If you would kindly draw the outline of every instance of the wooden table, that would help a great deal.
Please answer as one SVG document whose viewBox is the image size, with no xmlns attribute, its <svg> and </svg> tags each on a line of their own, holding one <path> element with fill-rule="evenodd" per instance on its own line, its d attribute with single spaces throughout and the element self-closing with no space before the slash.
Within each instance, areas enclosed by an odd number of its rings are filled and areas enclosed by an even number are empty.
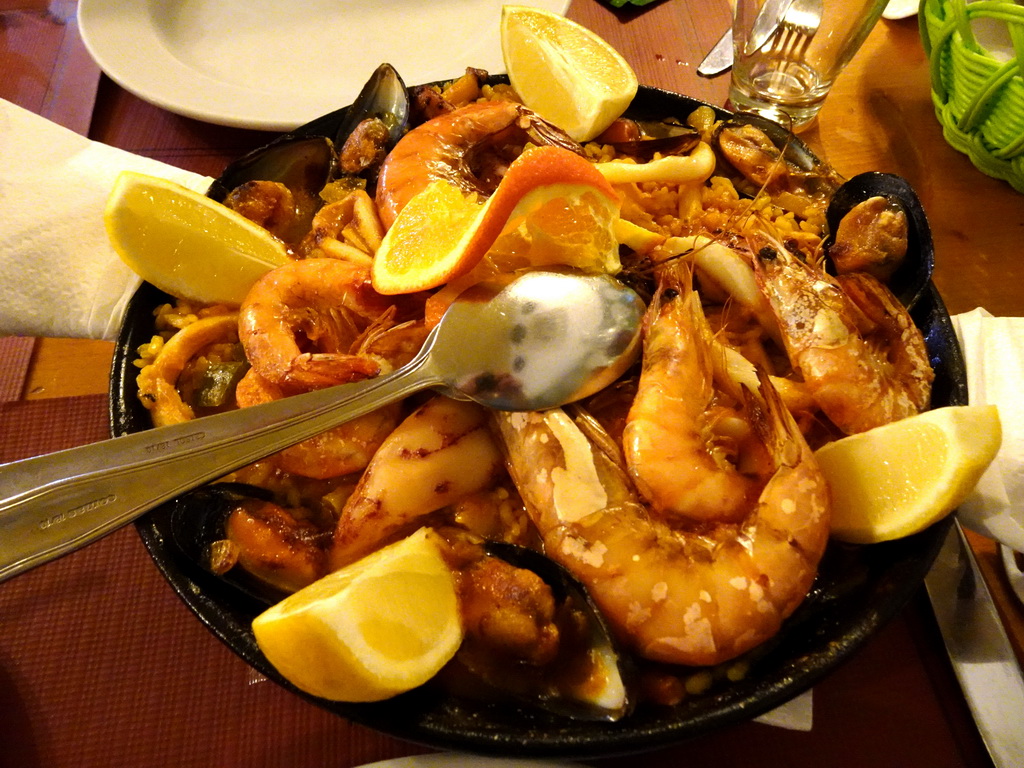
<svg viewBox="0 0 1024 768">
<path fill-rule="evenodd" d="M 131 528 L 0 587 L 0 766 L 349 766 L 426 751 L 331 716 L 261 679 L 201 627 L 167 588 Z M 837 84 L 805 140 L 846 176 L 873 169 L 901 174 L 917 189 L 931 222 L 936 251 L 935 282 L 952 314 L 982 306 L 998 315 L 1024 315 L 1018 249 L 1024 230 L 1024 200 L 1007 185 L 983 175 L 944 142 L 931 105 L 926 61 L 914 19 L 880 23 Z M 990 765 L 947 663 L 923 591 L 860 652 L 815 689 L 814 728 L 806 734 L 748 722 L 645 756 L 648 765 L 892 766 L 929 768 Z M 0 95 L 97 140 L 198 172 L 216 175 L 228 160 L 266 140 L 267 134 L 212 126 L 173 115 L 139 100 L 100 75 L 81 46 L 74 21 L 74 2 L 0 0 Z M 6 373 L 6 402 L 0 402 L 0 446 L 7 460 L 106 436 L 104 404 L 112 347 L 108 341 L 0 339 L 6 366 L 16 363 L 16 380 Z M 568 15 L 603 35 L 631 62 L 642 82 L 724 105 L 728 78 L 701 79 L 694 68 L 727 23 L 729 5 L 666 0 L 639 10 L 614 10 L 593 0 L 574 0 Z M 1024 611 L 1009 591 L 992 541 L 970 536 L 1018 651 L 1024 657 Z M 614 758 L 593 764 L 631 766 L 639 758 Z"/>
</svg>

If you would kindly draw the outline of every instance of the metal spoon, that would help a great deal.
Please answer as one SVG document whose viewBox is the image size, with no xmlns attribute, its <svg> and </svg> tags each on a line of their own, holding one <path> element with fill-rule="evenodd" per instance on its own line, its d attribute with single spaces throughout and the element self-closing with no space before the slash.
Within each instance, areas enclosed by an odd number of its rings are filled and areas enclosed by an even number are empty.
<svg viewBox="0 0 1024 768">
<path fill-rule="evenodd" d="M 420 353 L 406 366 L 388 375 L 139 433 L 0 466 L 0 576 L 2 580 L 87 545 L 169 499 L 245 465 L 423 389 L 432 388 L 450 396 L 505 410 L 543 410 L 585 397 L 615 381 L 637 357 L 643 303 L 635 293 L 612 278 L 531 271 L 501 289 L 480 287 L 459 296 L 427 339 Z"/>
</svg>

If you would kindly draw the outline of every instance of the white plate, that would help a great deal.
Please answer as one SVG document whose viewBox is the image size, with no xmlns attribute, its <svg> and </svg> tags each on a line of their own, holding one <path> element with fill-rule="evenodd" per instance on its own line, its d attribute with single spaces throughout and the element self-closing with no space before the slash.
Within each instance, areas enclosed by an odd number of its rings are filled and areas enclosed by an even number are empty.
<svg viewBox="0 0 1024 768">
<path fill-rule="evenodd" d="M 175 0 L 79 0 L 78 11 L 79 31 L 92 57 L 111 79 L 141 98 L 170 111 L 210 123 L 283 132 L 350 103 L 377 66 L 385 60 L 394 66 L 409 85 L 457 77 L 470 65 L 495 73 L 504 72 L 499 35 L 501 0 L 329 0 Z M 569 0 L 517 0 L 521 3 L 564 14 Z"/>
<path fill-rule="evenodd" d="M 893 20 L 898 20 L 911 17 L 918 13 L 919 5 L 919 0 L 889 0 L 889 1 L 882 15 L 884 19 Z"/>
</svg>

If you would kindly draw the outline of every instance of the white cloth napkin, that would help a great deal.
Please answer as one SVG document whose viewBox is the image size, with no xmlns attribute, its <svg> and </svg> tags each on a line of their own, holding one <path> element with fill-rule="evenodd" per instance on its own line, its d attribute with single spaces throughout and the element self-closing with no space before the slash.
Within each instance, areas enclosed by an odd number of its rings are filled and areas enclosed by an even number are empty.
<svg viewBox="0 0 1024 768">
<path fill-rule="evenodd" d="M 115 180 L 122 170 L 132 170 L 168 179 L 204 193 L 211 179 L 90 140 L 0 98 L 0 312 L 0 335 L 114 339 L 128 300 L 137 287 L 140 279 L 121 261 L 111 247 L 104 229 L 103 210 Z"/>
<path fill-rule="evenodd" d="M 994 404 L 998 406 L 1003 429 L 1003 442 L 996 459 L 983 476 L 972 494 L 960 507 L 957 514 L 963 525 L 978 533 L 1001 542 L 1014 550 L 1024 552 L 1024 455 L 1024 402 L 1021 397 L 1021 384 L 1024 380 L 1024 318 L 995 317 L 981 307 L 967 313 L 956 315 L 952 319 L 965 359 L 970 404 Z"/>
</svg>

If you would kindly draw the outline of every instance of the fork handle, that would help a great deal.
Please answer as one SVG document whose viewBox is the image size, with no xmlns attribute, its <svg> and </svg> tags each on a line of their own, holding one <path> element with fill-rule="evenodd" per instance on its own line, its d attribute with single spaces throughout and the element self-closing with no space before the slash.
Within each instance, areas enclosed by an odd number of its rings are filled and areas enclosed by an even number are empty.
<svg viewBox="0 0 1024 768">
<path fill-rule="evenodd" d="M 426 347 L 412 362 L 391 374 L 137 433 L 0 466 L 0 581 L 55 559 L 95 541 L 177 495 L 315 435 L 425 388 L 443 383 L 431 370 Z"/>
</svg>

